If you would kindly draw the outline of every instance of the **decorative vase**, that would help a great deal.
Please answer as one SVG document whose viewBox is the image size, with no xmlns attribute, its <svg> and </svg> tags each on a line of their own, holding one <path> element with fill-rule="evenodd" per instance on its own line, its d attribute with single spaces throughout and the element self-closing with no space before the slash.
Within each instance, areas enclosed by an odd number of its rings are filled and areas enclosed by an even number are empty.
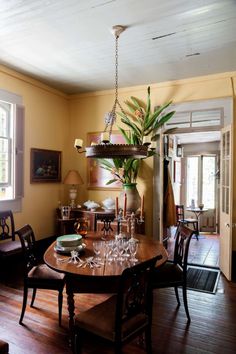
<svg viewBox="0 0 236 354">
<path fill-rule="evenodd" d="M 137 183 L 126 183 L 124 184 L 123 185 L 123 189 L 119 197 L 119 207 L 120 209 L 124 209 L 125 197 L 125 193 L 127 198 L 126 209 L 129 212 L 136 212 L 139 207 L 140 207 L 141 199 L 136 186 L 137 186 Z"/>
</svg>

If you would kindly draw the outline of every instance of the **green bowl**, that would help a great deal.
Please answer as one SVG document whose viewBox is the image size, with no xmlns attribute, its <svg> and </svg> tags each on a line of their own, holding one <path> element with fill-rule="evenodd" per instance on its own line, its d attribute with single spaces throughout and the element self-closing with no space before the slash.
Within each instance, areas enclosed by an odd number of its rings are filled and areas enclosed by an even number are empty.
<svg viewBox="0 0 236 354">
<path fill-rule="evenodd" d="M 57 238 L 57 245 L 61 247 L 76 247 L 80 245 L 81 245 L 82 241 L 82 236 L 77 234 L 70 234 L 68 235 L 64 235 Z"/>
</svg>

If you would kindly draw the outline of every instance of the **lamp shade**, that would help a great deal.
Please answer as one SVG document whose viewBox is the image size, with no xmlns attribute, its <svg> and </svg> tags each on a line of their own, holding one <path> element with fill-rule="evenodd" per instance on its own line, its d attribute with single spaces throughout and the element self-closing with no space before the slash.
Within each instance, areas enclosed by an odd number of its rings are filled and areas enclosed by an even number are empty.
<svg viewBox="0 0 236 354">
<path fill-rule="evenodd" d="M 64 179 L 63 183 L 69 185 L 79 185 L 84 183 L 78 171 L 74 170 L 69 170 L 67 174 Z"/>
</svg>

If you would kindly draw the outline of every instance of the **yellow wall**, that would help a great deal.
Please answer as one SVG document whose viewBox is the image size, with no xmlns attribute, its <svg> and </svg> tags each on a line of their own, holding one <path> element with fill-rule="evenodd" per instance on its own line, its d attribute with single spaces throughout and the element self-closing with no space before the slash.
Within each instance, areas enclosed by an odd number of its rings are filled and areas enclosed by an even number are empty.
<svg viewBox="0 0 236 354">
<path fill-rule="evenodd" d="M 62 174 L 64 177 L 66 170 L 66 158 L 67 152 L 66 148 L 69 137 L 69 104 L 66 95 L 60 93 L 36 81 L 14 72 L 3 67 L 0 67 L 0 87 L 4 89 L 15 93 L 23 97 L 23 103 L 25 107 L 25 145 L 24 168 L 24 190 L 23 207 L 21 213 L 15 213 L 14 216 L 17 228 L 27 223 L 31 224 L 34 229 L 38 239 L 53 235 L 55 231 L 55 220 L 54 213 L 60 199 L 64 198 L 62 185 L 59 183 L 42 183 L 30 184 L 30 148 L 38 148 L 49 149 L 62 151 Z"/>
<path fill-rule="evenodd" d="M 67 96 L 37 81 L 0 66 L 0 87 L 22 96 L 26 108 L 25 131 L 25 166 L 24 170 L 25 180 L 25 194 L 22 213 L 15 214 L 17 228 L 25 223 L 31 223 L 35 230 L 37 238 L 47 237 L 55 232 L 55 222 L 54 215 L 59 199 L 64 203 L 68 203 L 67 194 L 67 189 L 60 183 L 30 184 L 30 147 L 58 150 L 62 151 L 62 178 L 69 168 L 78 169 L 86 184 L 79 186 L 78 201 L 82 203 L 89 198 L 101 203 L 108 195 L 114 197 L 120 193 L 116 191 L 87 190 L 86 186 L 87 166 L 84 154 L 79 155 L 73 147 L 74 139 L 80 137 L 86 142 L 88 132 L 102 131 L 104 127 L 104 114 L 111 109 L 114 101 L 114 90 Z M 151 85 L 151 98 L 153 107 L 167 101 L 180 102 L 225 97 L 235 97 L 236 73 L 234 72 L 163 83 Z M 146 228 L 147 234 L 152 235 L 152 210 L 153 160 L 150 158 L 144 161 L 137 187 L 141 195 L 145 194 Z M 121 104 L 132 95 L 146 101 L 147 85 L 119 89 L 119 99 Z M 236 237 L 234 237 L 234 249 L 236 249 Z M 233 219 L 236 220 L 236 214 Z"/>
</svg>

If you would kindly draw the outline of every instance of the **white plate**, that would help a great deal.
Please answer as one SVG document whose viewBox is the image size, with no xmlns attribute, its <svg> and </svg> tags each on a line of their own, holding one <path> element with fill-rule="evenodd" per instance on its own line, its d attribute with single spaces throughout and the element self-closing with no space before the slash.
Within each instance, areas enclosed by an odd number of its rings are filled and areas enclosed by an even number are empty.
<svg viewBox="0 0 236 354">
<path fill-rule="evenodd" d="M 67 254 L 74 250 L 80 253 L 82 251 L 86 248 L 86 246 L 83 242 L 82 244 L 76 247 L 63 247 L 56 245 L 54 246 L 54 250 L 59 253 L 63 254 Z"/>
</svg>

